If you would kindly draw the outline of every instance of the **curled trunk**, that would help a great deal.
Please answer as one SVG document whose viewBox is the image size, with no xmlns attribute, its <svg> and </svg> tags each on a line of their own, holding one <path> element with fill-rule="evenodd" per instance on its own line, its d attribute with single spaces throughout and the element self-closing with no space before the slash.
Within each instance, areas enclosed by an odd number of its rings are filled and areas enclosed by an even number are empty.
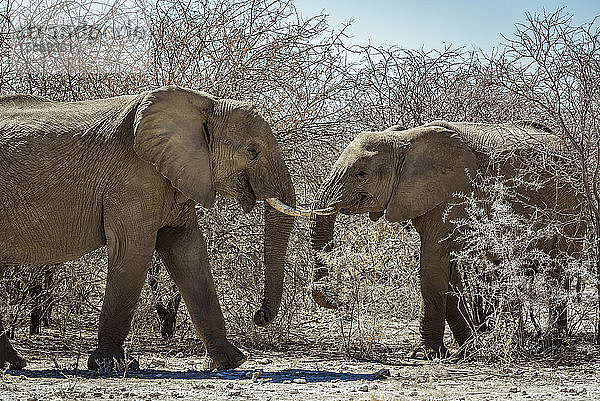
<svg viewBox="0 0 600 401">
<path fill-rule="evenodd" d="M 337 308 L 339 304 L 335 298 L 328 293 L 327 288 L 329 271 L 318 252 L 331 250 L 335 222 L 337 214 L 329 215 L 314 215 L 311 219 L 310 225 L 311 237 L 311 243 L 314 255 L 314 263 L 311 292 L 315 302 L 322 307 L 333 309 Z M 316 204 L 317 208 L 322 208 L 327 205 L 328 201 L 325 191 L 321 190 Z"/>
</svg>

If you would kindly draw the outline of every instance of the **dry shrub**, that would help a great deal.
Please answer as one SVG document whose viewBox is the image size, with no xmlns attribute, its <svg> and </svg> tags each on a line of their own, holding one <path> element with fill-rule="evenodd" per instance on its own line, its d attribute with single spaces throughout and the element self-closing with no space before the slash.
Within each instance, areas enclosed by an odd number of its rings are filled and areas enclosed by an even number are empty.
<svg viewBox="0 0 600 401">
<path fill-rule="evenodd" d="M 14 333 L 16 329 L 29 327 L 32 312 L 37 307 L 41 308 L 41 318 L 45 325 L 49 325 L 63 335 L 74 328 L 82 330 L 95 326 L 99 316 L 106 274 L 106 254 L 103 247 L 77 260 L 58 265 L 34 266 L 30 265 L 10 266 L 3 273 L 0 292 L 5 295 L 0 298 L 3 312 L 3 323 Z"/>
<path fill-rule="evenodd" d="M 524 356 L 529 356 L 544 350 L 549 345 L 556 345 L 565 340 L 564 335 L 581 335 L 593 331 L 593 316 L 596 306 L 594 297 L 581 296 L 585 286 L 594 282 L 590 255 L 585 255 L 586 249 L 572 253 L 553 249 L 550 253 L 540 248 L 540 244 L 552 242 L 564 233 L 564 224 L 554 218 L 553 213 L 543 210 L 535 210 L 529 215 L 519 214 L 514 207 L 521 202 L 517 192 L 525 186 L 534 184 L 525 182 L 519 177 L 509 178 L 499 175 L 486 177 L 478 176 L 472 179 L 476 190 L 469 194 L 463 194 L 461 203 L 451 207 L 462 207 L 466 212 L 466 217 L 455 220 L 456 230 L 447 241 L 456 241 L 462 244 L 462 249 L 453 254 L 453 260 L 463 278 L 464 290 L 455 294 L 466 304 L 470 319 L 475 325 L 476 335 L 464 348 L 470 356 L 485 360 L 497 360 L 507 363 Z M 559 333 L 559 307 L 567 306 L 568 318 L 567 333 Z M 578 241 L 582 239 L 563 238 L 559 240 Z M 582 219 L 579 215 L 574 214 L 571 219 Z M 557 274 L 557 267 L 562 270 Z"/>
<path fill-rule="evenodd" d="M 390 322 L 401 320 L 405 327 L 418 315 L 420 294 L 418 284 L 419 237 L 416 231 L 408 226 L 387 223 L 382 219 L 376 223 L 372 223 L 364 216 L 339 216 L 335 231 L 335 246 L 332 251 L 321 255 L 329 270 L 330 278 L 325 285 L 333 287 L 326 292 L 335 295 L 341 308 L 329 314 L 337 320 L 334 336 L 339 339 L 340 347 L 348 356 L 362 358 L 373 357 L 381 346 L 397 346 L 400 339 L 394 335 L 389 339 Z"/>
</svg>

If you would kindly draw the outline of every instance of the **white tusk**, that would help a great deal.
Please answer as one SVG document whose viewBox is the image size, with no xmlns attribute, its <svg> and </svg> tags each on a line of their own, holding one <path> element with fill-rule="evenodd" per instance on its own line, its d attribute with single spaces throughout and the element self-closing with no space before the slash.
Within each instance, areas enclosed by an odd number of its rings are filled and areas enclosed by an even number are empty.
<svg viewBox="0 0 600 401">
<path fill-rule="evenodd" d="M 318 209 L 310 210 L 311 213 L 317 215 L 332 215 L 337 213 L 336 209 L 333 207 L 327 207 L 329 208 L 322 209 Z"/>
<path fill-rule="evenodd" d="M 306 217 L 310 217 L 313 215 L 330 215 L 336 213 L 335 208 L 331 207 L 324 209 L 314 209 L 294 208 L 287 205 L 278 199 L 276 198 L 266 198 L 265 201 L 269 203 L 273 208 L 285 214 L 296 217 L 301 216 Z"/>
<path fill-rule="evenodd" d="M 267 198 L 264 200 L 270 204 L 273 208 L 285 214 L 296 217 L 299 216 L 309 217 L 311 215 L 310 211 L 300 209 L 291 207 L 276 198 Z"/>
</svg>

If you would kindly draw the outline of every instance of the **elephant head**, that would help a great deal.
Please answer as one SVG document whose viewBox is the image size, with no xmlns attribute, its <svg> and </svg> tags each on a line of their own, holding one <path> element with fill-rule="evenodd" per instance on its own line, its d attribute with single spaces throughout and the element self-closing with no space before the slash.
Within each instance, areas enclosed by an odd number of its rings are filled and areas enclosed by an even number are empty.
<svg viewBox="0 0 600 401">
<path fill-rule="evenodd" d="M 451 199 L 453 193 L 469 186 L 468 176 L 464 173 L 466 168 L 476 168 L 477 160 L 475 155 L 453 131 L 437 126 L 426 126 L 407 130 L 397 126 L 381 132 L 367 132 L 359 134 L 342 153 L 319 190 L 315 203 L 318 208 L 332 208 L 342 214 L 355 214 L 368 213 L 371 220 L 376 221 L 385 214 L 386 219 L 393 222 L 410 220 L 427 213 L 438 205 Z M 336 214 L 328 216 L 313 215 L 311 222 L 311 242 L 314 251 L 327 250 L 331 245 Z M 339 304 L 334 294 L 327 293 L 325 284 L 329 273 L 322 260 L 316 255 L 312 293 L 314 300 L 321 306 L 334 309 Z"/>
<path fill-rule="evenodd" d="M 173 86 L 168 86 L 149 92 L 142 97 L 135 113 L 134 134 L 134 150 L 141 159 L 152 164 L 182 195 L 182 199 L 189 198 L 207 207 L 214 206 L 216 192 L 227 198 L 237 199 L 245 212 L 249 212 L 259 199 L 276 198 L 291 209 L 295 206 L 295 194 L 291 179 L 275 137 L 267 123 L 252 105 L 234 100 L 216 98 L 206 93 Z M 265 203 L 264 207 L 265 225 L 264 243 L 265 289 L 262 306 L 254 316 L 254 323 L 262 326 L 272 321 L 279 309 L 282 294 L 285 256 L 294 218 L 277 211 Z"/>
</svg>

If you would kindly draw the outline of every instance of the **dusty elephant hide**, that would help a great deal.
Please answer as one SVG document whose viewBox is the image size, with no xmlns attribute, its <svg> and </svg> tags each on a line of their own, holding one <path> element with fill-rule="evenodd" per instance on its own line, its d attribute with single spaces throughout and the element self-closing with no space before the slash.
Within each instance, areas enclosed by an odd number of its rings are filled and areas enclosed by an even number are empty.
<svg viewBox="0 0 600 401">
<path fill-rule="evenodd" d="M 259 199 L 275 198 L 295 207 L 294 190 L 278 144 L 269 126 L 252 105 L 229 99 L 218 99 L 208 93 L 168 85 L 142 94 L 79 102 L 61 103 L 30 95 L 11 95 L 0 98 L 0 265 L 61 263 L 106 245 L 109 261 L 106 288 L 99 324 L 98 347 L 89 355 L 88 366 L 93 370 L 124 359 L 123 345 L 155 249 L 181 293 L 197 332 L 207 348 L 206 368 L 236 368 L 246 357 L 227 340 L 224 321 L 211 274 L 205 241 L 197 223 L 194 205 L 197 201 L 208 208 L 214 204 L 216 193 L 238 200 L 247 213 Z M 265 205 L 264 263 L 265 267 L 265 292 L 262 305 L 253 318 L 257 324 L 264 325 L 273 320 L 279 308 L 283 286 L 283 266 L 293 219 Z M 2 334 L 0 338 L 0 364 L 8 363 L 15 369 L 25 364 Z"/>
<path fill-rule="evenodd" d="M 517 190 L 519 202 L 512 204 L 516 212 L 526 215 L 536 210 L 544 210 L 546 214 L 562 221 L 562 233 L 535 245 L 546 251 L 578 252 L 581 244 L 574 244 L 566 238 L 575 238 L 583 227 L 577 217 L 582 207 L 576 191 L 567 183 L 558 181 L 551 171 L 540 168 L 538 162 L 550 159 L 558 164 L 567 153 L 559 138 L 541 125 L 529 122 L 500 124 L 454 123 L 436 121 L 420 127 L 405 130 L 401 127 L 393 127 L 385 131 L 360 133 L 340 155 L 320 189 L 315 203 L 317 207 L 332 207 L 344 214 L 368 213 L 372 221 L 384 216 L 391 222 L 411 220 L 421 239 L 420 262 L 420 285 L 423 302 L 420 330 L 422 345 L 417 348 L 422 357 L 444 356 L 446 352 L 443 342 L 444 325 L 447 321 L 458 343 L 463 344 L 472 337 L 473 326 L 464 304 L 453 294 L 462 291 L 462 282 L 450 254 L 460 249 L 461 244 L 448 239 L 454 228 L 453 221 L 465 216 L 463 208 L 449 205 L 462 203 L 455 194 L 477 191 L 473 184 L 477 176 L 498 175 L 509 178 L 522 174 L 535 175 L 541 184 L 538 188 L 523 186 Z M 317 254 L 313 280 L 313 297 L 319 305 L 330 308 L 338 306 L 339 302 L 327 284 L 329 271 Z M 331 246 L 335 216 L 314 216 L 311 226 L 311 242 L 316 253 Z M 566 305 L 558 305 L 559 324 L 566 325 Z"/>
</svg>

